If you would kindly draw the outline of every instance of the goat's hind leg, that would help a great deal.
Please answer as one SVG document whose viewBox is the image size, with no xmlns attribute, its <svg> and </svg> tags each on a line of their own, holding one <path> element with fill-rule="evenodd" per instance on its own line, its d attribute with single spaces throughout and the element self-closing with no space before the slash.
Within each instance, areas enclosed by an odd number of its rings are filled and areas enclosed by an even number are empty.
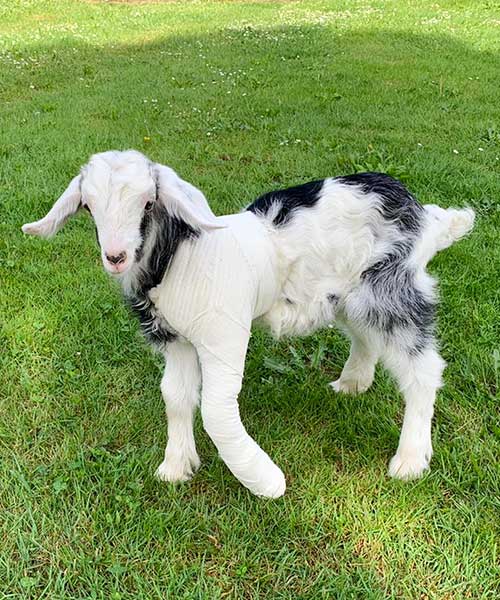
<svg viewBox="0 0 500 600">
<path fill-rule="evenodd" d="M 416 355 L 402 352 L 390 352 L 384 358 L 385 364 L 396 378 L 404 396 L 405 406 L 404 418 L 397 452 L 391 460 L 389 466 L 389 476 L 401 479 L 411 479 L 419 477 L 428 469 L 432 453 L 431 428 L 434 404 L 437 391 L 441 385 L 441 377 L 445 364 L 432 343 Z"/>
<path fill-rule="evenodd" d="M 351 345 L 349 357 L 344 366 L 339 379 L 330 383 L 331 387 L 337 392 L 341 392 L 349 394 L 357 394 L 362 393 L 369 389 L 374 379 L 375 369 L 378 357 L 378 352 L 376 348 L 367 337 L 360 333 L 355 331 L 352 327 L 345 325 L 341 325 L 351 339 Z"/>
<path fill-rule="evenodd" d="M 188 480 L 200 464 L 195 445 L 193 426 L 194 411 L 199 401 L 201 377 L 197 353 L 195 348 L 188 342 L 175 341 L 167 346 L 165 371 L 161 384 L 161 390 L 164 398 L 168 424 L 168 439 L 163 462 L 159 465 L 156 474 L 159 479 L 172 482 Z"/>
</svg>

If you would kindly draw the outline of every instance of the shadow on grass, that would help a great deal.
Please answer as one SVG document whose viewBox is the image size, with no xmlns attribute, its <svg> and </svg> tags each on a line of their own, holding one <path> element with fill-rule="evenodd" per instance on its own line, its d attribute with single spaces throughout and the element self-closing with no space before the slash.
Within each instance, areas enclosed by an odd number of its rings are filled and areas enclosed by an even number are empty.
<svg viewBox="0 0 500 600">
<path fill-rule="evenodd" d="M 249 27 L 198 37 L 170 37 L 158 43 L 97 49 L 73 40 L 57 46 L 30 46 L 29 50 L 12 54 L 2 65 L 2 96 L 6 121 L 1 148 L 4 172 L 14 190 L 23 182 L 31 198 L 42 199 L 35 191 L 53 194 L 59 189 L 52 180 L 62 183 L 94 152 L 112 148 L 135 147 L 180 170 L 207 191 L 216 210 L 236 210 L 260 192 L 271 187 L 359 168 L 385 168 L 426 189 L 432 182 L 434 194 L 487 197 L 494 187 L 486 167 L 476 164 L 477 174 L 463 173 L 467 160 L 457 161 L 449 142 L 475 147 L 498 143 L 500 110 L 496 101 L 498 55 L 477 52 L 450 37 L 378 31 L 336 34 L 333 30 L 316 27 L 253 29 Z M 456 176 L 446 176 L 453 164 Z M 486 184 L 486 189 L 476 187 L 479 180 Z M 28 66 L 17 68 L 23 59 Z"/>
</svg>

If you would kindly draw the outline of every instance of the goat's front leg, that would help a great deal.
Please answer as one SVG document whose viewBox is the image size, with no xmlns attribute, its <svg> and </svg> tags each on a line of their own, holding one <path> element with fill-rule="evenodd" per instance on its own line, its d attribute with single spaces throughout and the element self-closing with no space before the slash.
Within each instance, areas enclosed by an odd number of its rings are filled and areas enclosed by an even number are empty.
<svg viewBox="0 0 500 600">
<path fill-rule="evenodd" d="M 156 473 L 159 479 L 166 481 L 184 481 L 190 478 L 200 464 L 195 445 L 193 429 L 193 415 L 199 399 L 200 383 L 200 370 L 197 353 L 194 347 L 188 342 L 176 341 L 168 345 L 166 353 L 166 365 L 164 374 L 161 384 L 161 390 L 164 398 L 168 423 L 168 442 L 166 447 L 164 460 L 159 466 Z"/>
<path fill-rule="evenodd" d="M 202 345 L 197 348 L 202 372 L 203 387 L 202 392 L 201 411 L 204 427 L 215 445 L 222 459 L 236 478 L 253 493 L 260 496 L 275 498 L 282 496 L 286 488 L 285 478 L 282 472 L 269 457 L 249 435 L 241 422 L 237 398 L 241 389 L 248 336 L 244 340 L 225 330 L 226 344 L 217 343 L 213 346 Z"/>
</svg>

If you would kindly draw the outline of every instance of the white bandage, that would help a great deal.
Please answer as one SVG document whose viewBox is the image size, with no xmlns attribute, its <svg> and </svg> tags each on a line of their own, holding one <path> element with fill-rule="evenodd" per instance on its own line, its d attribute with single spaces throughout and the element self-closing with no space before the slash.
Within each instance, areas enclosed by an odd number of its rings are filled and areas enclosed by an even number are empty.
<svg viewBox="0 0 500 600">
<path fill-rule="evenodd" d="M 248 331 L 222 313 L 214 315 L 209 331 L 205 332 L 198 350 L 202 371 L 202 379 L 203 383 L 201 409 L 204 427 L 216 446 L 221 457 L 238 480 L 255 494 L 270 497 L 279 497 L 284 493 L 286 486 L 284 475 L 268 456 L 247 433 L 241 421 L 237 399 L 241 387 L 248 336 Z M 227 335 L 222 343 L 217 339 L 219 331 L 224 331 Z"/>
<path fill-rule="evenodd" d="M 252 213 L 225 218 L 228 228 L 204 234 L 192 244 L 186 243 L 179 250 L 163 283 L 151 293 L 151 297 L 162 313 L 169 315 L 169 324 L 196 347 L 202 372 L 202 394 L 201 409 L 204 426 L 216 446 L 221 457 L 238 480 L 255 494 L 270 497 L 279 497 L 284 493 L 286 486 L 284 475 L 269 457 L 247 433 L 241 421 L 237 398 L 241 388 L 247 347 L 252 319 L 266 311 L 275 300 L 278 287 L 273 269 L 273 250 L 262 224 Z"/>
</svg>

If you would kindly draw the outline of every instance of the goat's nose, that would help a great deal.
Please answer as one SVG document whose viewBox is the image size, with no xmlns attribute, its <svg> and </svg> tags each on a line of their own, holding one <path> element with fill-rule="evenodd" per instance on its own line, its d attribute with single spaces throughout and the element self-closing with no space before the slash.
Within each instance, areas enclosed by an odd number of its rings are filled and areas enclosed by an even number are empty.
<svg viewBox="0 0 500 600">
<path fill-rule="evenodd" d="M 124 251 L 117 255 L 110 255 L 106 254 L 106 258 L 108 262 L 114 265 L 122 263 L 126 260 L 126 252 Z"/>
</svg>

